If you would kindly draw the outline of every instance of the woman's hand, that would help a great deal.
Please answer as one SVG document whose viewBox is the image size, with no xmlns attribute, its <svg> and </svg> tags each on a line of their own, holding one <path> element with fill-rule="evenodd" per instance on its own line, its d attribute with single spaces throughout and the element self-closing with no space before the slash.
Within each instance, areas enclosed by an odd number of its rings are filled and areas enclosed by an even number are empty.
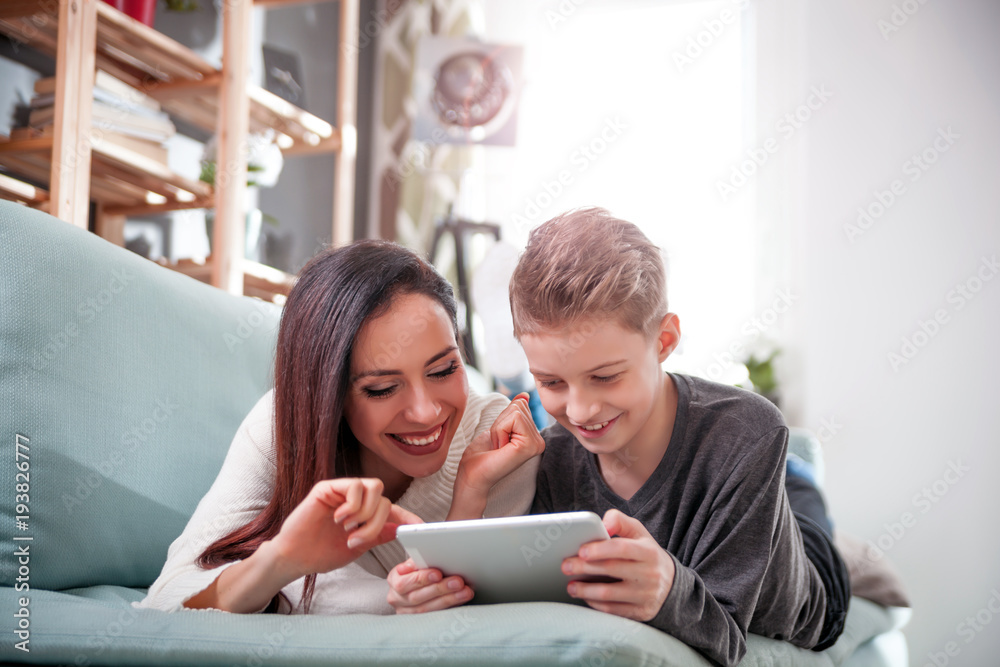
<svg viewBox="0 0 1000 667">
<path fill-rule="evenodd" d="M 418 569 L 412 559 L 408 559 L 391 570 L 387 579 L 390 589 L 387 599 L 388 603 L 395 608 L 397 614 L 418 613 L 445 609 L 463 604 L 472 599 L 473 591 L 460 576 L 443 577 L 441 571 L 433 568 Z"/>
<path fill-rule="evenodd" d="M 345 566 L 373 547 L 395 539 L 395 531 L 398 524 L 422 522 L 419 517 L 393 504 L 382 495 L 383 482 L 375 478 L 342 478 L 319 482 L 285 520 L 277 536 L 271 541 L 280 567 L 295 579 L 314 573 L 323 573 Z"/>
<path fill-rule="evenodd" d="M 475 437 L 463 453 L 457 474 L 452 505 L 447 520 L 481 518 L 486 506 L 488 494 L 495 484 L 532 458 L 541 454 L 544 449 L 544 441 L 534 423 L 528 404 L 529 397 L 527 393 L 521 393 L 500 413 L 488 433 L 484 432 Z"/>
<path fill-rule="evenodd" d="M 604 516 L 604 524 L 613 539 L 589 543 L 581 547 L 577 555 L 563 560 L 562 571 L 569 575 L 595 575 L 612 577 L 621 581 L 613 583 L 570 582 L 567 589 L 570 596 L 583 600 L 592 608 L 634 620 L 645 622 L 654 618 L 661 608 L 673 585 L 675 570 L 673 559 L 655 540 L 640 522 L 612 508 Z"/>
</svg>

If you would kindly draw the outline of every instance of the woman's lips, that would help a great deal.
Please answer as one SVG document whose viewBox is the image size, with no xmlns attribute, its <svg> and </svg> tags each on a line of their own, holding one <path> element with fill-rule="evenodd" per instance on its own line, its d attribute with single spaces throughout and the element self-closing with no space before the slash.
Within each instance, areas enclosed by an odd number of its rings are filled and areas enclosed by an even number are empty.
<svg viewBox="0 0 1000 667">
<path fill-rule="evenodd" d="M 401 434 L 392 433 L 388 434 L 393 443 L 404 452 L 414 455 L 426 455 L 436 452 L 443 444 L 448 424 L 448 420 L 426 431 Z"/>
</svg>

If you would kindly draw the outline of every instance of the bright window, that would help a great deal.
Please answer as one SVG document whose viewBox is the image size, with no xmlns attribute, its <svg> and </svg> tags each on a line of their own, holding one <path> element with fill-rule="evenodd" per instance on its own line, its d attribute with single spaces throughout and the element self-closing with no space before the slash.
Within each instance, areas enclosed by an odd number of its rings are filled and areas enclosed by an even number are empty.
<svg viewBox="0 0 1000 667">
<path fill-rule="evenodd" d="M 746 109 L 751 108 L 745 50 L 748 13 L 736 2 L 592 2 L 530 3 L 516 25 L 489 31 L 489 38 L 525 44 L 525 85 L 520 107 L 517 148 L 486 150 L 487 217 L 504 223 L 505 238 L 523 246 L 529 228 L 561 212 L 578 206 L 599 205 L 634 223 L 667 252 L 670 308 L 681 318 L 683 344 L 665 367 L 725 381 L 739 381 L 741 367 L 720 354 L 734 342 L 748 342 L 741 331 L 752 314 L 755 292 L 755 239 L 752 179 L 723 198 L 718 183 L 726 183 L 748 146 Z M 508 6 L 507 1 L 488 4 L 487 25 Z M 560 13 L 559 8 L 576 7 L 571 13 Z"/>
</svg>

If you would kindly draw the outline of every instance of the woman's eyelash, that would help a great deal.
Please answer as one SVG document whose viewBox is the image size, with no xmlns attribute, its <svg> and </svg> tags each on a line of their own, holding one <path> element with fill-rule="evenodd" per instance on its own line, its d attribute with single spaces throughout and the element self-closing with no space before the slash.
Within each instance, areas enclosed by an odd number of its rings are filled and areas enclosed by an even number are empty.
<svg viewBox="0 0 1000 667">
<path fill-rule="evenodd" d="M 380 389 L 374 389 L 366 387 L 362 388 L 362 392 L 369 398 L 386 398 L 396 391 L 398 385 L 392 385 L 392 386 Z M 459 367 L 458 362 L 452 362 L 448 367 L 438 372 L 428 374 L 435 379 L 442 379 L 456 372 Z"/>
<path fill-rule="evenodd" d="M 381 398 L 386 397 L 395 392 L 396 386 L 392 386 L 387 388 L 382 389 L 378 389 L 362 388 L 365 395 L 371 398 Z"/>
<path fill-rule="evenodd" d="M 458 370 L 458 362 L 452 361 L 450 365 L 446 368 L 441 371 L 433 373 L 430 373 L 431 376 L 437 378 L 443 378 L 448 376 L 452 374 Z"/>
</svg>

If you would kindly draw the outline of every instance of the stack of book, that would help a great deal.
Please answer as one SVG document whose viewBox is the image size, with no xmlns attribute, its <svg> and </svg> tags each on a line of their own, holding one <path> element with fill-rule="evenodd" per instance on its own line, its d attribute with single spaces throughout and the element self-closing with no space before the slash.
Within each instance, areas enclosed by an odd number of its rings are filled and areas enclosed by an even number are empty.
<svg viewBox="0 0 1000 667">
<path fill-rule="evenodd" d="M 128 149 L 166 165 L 167 161 L 167 150 L 163 143 L 177 132 L 175 127 L 157 101 L 103 71 L 98 70 L 93 90 L 92 125 L 94 138 Z M 52 133 L 55 111 L 54 100 L 55 77 L 37 79 L 34 88 L 35 94 L 31 102 L 28 128 L 20 128 L 12 132 L 11 139 L 44 136 Z"/>
</svg>

